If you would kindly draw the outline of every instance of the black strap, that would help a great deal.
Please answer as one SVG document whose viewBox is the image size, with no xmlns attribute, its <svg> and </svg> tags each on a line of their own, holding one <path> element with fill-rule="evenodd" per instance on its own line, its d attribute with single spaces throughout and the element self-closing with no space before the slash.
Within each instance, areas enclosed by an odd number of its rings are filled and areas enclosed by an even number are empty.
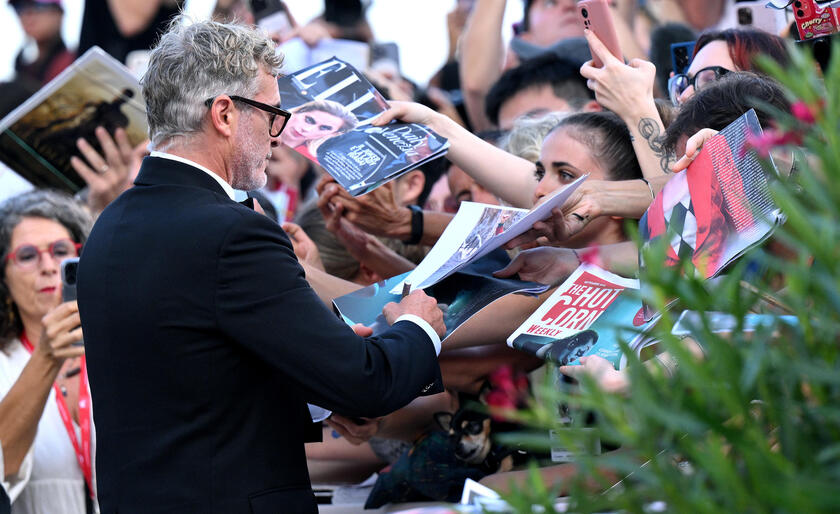
<svg viewBox="0 0 840 514">
<path fill-rule="evenodd" d="M 411 211 L 412 215 L 411 222 L 411 235 L 408 240 L 404 241 L 406 244 L 413 245 L 419 244 L 422 239 L 424 226 L 423 212 L 422 208 L 417 205 L 409 205 L 408 207 Z"/>
</svg>

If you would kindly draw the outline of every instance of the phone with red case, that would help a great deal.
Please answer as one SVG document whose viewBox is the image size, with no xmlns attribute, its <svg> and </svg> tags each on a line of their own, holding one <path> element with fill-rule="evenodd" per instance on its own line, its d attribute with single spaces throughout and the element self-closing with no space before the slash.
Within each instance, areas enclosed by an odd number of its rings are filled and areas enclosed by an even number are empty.
<svg viewBox="0 0 840 514">
<path fill-rule="evenodd" d="M 820 7 L 812 0 L 795 0 L 792 4 L 794 16 L 800 37 L 803 40 L 811 39 L 830 35 L 838 32 L 840 24 L 837 14 L 837 9 L 829 7 Z"/>
<path fill-rule="evenodd" d="M 617 33 L 614 24 L 608 0 L 580 0 L 577 5 L 579 15 L 585 29 L 591 30 L 600 40 L 613 55 L 623 62 L 623 58 Z M 592 52 L 593 64 L 596 67 L 603 67 L 603 62 Z"/>
</svg>

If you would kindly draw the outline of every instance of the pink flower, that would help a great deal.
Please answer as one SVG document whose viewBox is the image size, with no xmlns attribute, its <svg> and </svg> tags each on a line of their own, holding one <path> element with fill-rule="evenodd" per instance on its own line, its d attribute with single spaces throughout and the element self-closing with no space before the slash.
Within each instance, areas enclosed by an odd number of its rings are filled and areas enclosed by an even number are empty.
<svg viewBox="0 0 840 514">
<path fill-rule="evenodd" d="M 791 112 L 796 119 L 806 124 L 810 125 L 816 122 L 815 110 L 805 102 L 802 100 L 798 100 L 791 105 Z M 822 106 L 814 106 L 818 109 Z"/>
<path fill-rule="evenodd" d="M 745 152 L 750 149 L 755 150 L 758 156 L 764 158 L 768 157 L 771 149 L 775 146 L 775 135 L 773 129 L 769 129 L 761 134 L 757 134 L 751 133 L 747 134 L 746 141 L 743 150 Z"/>
<path fill-rule="evenodd" d="M 498 368 L 490 375 L 489 380 L 494 389 L 500 389 L 507 392 L 515 390 L 512 367 L 508 365 L 503 365 Z"/>
<path fill-rule="evenodd" d="M 801 145 L 803 141 L 800 133 L 793 131 L 782 132 L 774 128 L 769 128 L 761 134 L 747 134 L 746 141 L 743 150 L 745 151 L 750 149 L 755 150 L 758 155 L 763 158 L 767 158 L 772 148 L 785 145 Z"/>
<path fill-rule="evenodd" d="M 488 405 L 493 408 L 506 409 L 516 409 L 516 404 L 510 396 L 501 390 L 493 390 L 488 392 L 485 399 Z"/>
<path fill-rule="evenodd" d="M 488 377 L 492 388 L 484 397 L 485 401 L 490 408 L 492 416 L 499 421 L 510 417 L 510 412 L 527 406 L 530 388 L 527 376 L 523 373 L 514 373 L 511 365 L 502 365 Z"/>
</svg>

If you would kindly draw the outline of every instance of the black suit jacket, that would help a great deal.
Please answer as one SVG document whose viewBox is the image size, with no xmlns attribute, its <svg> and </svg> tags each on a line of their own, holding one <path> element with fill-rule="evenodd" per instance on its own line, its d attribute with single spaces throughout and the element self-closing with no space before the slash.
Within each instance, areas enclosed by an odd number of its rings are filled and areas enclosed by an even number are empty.
<svg viewBox="0 0 840 514">
<path fill-rule="evenodd" d="M 5 490 L 1 485 L 0 488 L 0 514 L 10 514 L 10 502 Z"/>
<path fill-rule="evenodd" d="M 269 219 L 229 199 L 215 180 L 197 168 L 167 159 L 146 157 L 134 187 L 119 197 L 101 214 L 83 250 L 78 273 L 78 299 L 84 333 L 97 439 L 98 495 L 102 513 L 271 512 L 316 512 L 308 476 L 303 443 L 310 421 L 306 401 L 352 416 L 379 416 L 397 409 L 422 393 L 441 391 L 440 372 L 431 340 L 417 324 L 403 320 L 376 338 L 360 339 L 321 302 L 307 282 L 285 233 Z"/>
</svg>

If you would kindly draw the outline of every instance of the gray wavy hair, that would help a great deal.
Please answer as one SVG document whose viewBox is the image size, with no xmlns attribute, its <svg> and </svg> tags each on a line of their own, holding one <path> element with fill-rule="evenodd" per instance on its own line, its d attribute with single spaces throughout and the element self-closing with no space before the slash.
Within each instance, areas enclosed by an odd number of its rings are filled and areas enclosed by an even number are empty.
<svg viewBox="0 0 840 514">
<path fill-rule="evenodd" d="M 533 117 L 523 116 L 516 120 L 513 127 L 499 144 L 507 152 L 532 162 L 539 160 L 543 139 L 570 113 L 562 112 L 550 112 L 541 116 Z"/>
<path fill-rule="evenodd" d="M 274 43 L 267 35 L 246 26 L 208 21 L 193 22 L 183 15 L 174 19 L 151 53 L 148 68 L 141 81 L 146 105 L 150 139 L 156 148 L 176 137 L 187 138 L 200 131 L 207 108 L 204 103 L 207 99 L 223 94 L 251 97 L 259 91 L 258 78 L 261 70 L 275 76 L 279 74 L 283 58 L 276 53 Z"/>
<path fill-rule="evenodd" d="M 12 250 L 11 245 L 12 233 L 22 219 L 29 217 L 42 218 L 54 221 L 66 228 L 74 242 L 84 244 L 90 231 L 92 223 L 91 217 L 82 205 L 67 194 L 55 191 L 42 189 L 28 192 L 12 197 L 0 203 L 0 254 L 4 264 Z M 18 311 L 12 300 L 7 286 L 4 265 L 0 269 L 0 351 L 13 339 L 20 335 L 23 328 Z"/>
</svg>

